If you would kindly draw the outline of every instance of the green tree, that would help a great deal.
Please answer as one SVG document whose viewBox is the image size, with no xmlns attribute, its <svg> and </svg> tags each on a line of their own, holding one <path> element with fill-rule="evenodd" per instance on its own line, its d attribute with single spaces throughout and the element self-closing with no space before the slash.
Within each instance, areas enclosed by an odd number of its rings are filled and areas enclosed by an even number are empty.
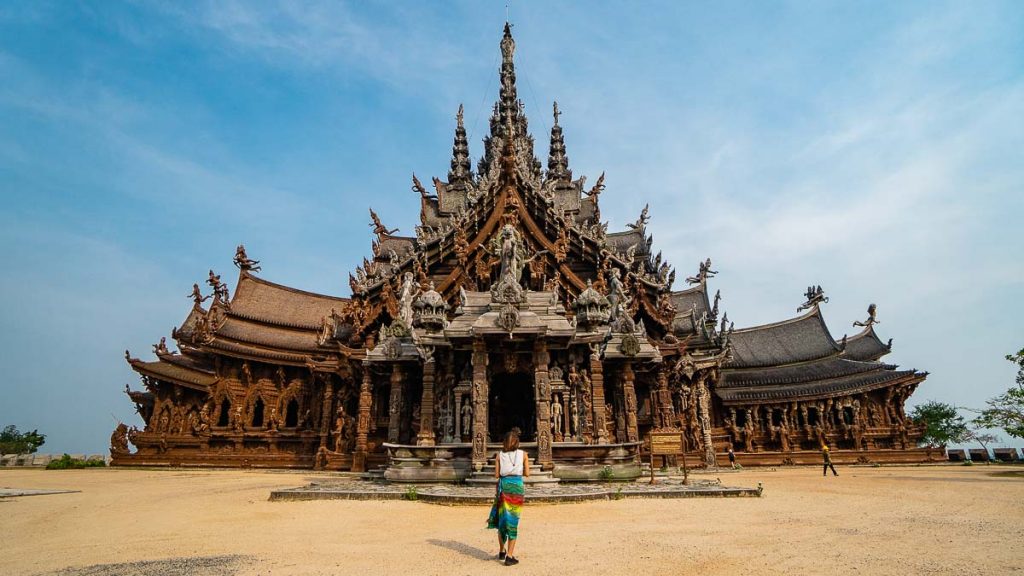
<svg viewBox="0 0 1024 576">
<path fill-rule="evenodd" d="M 43 445 L 45 441 L 45 435 L 41 434 L 36 430 L 30 432 L 22 433 L 13 425 L 8 425 L 0 433 L 0 454 L 28 454 L 36 452 L 39 446 Z"/>
<path fill-rule="evenodd" d="M 1018 366 L 1018 372 L 1016 378 L 1016 385 L 1009 388 L 1005 393 L 990 399 L 986 402 L 987 408 L 980 411 L 980 415 L 972 422 L 977 426 L 987 428 L 1002 428 L 1010 435 L 1017 438 L 1024 438 L 1024 348 L 1015 354 L 1007 355 L 1006 359 Z"/>
<path fill-rule="evenodd" d="M 965 441 L 969 434 L 969 429 L 963 417 L 958 414 L 954 406 L 937 401 L 931 400 L 915 407 L 909 416 L 917 424 L 925 425 L 925 431 L 918 444 L 924 446 L 934 447 L 953 443 L 959 443 Z"/>
</svg>

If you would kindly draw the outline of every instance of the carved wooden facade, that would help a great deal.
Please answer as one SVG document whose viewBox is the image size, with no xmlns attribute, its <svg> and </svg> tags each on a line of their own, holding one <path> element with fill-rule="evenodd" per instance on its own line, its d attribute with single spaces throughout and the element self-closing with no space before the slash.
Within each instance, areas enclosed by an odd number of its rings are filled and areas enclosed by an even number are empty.
<svg viewBox="0 0 1024 576">
<path fill-rule="evenodd" d="M 502 434 L 517 426 L 542 469 L 564 479 L 592 479 L 607 466 L 623 478 L 637 474 L 646 436 L 653 430 L 680 430 L 693 457 L 711 466 L 730 444 L 746 464 L 814 461 L 823 442 L 831 444 L 834 460 L 919 461 L 928 456 L 914 447 L 921 432 L 904 417 L 903 403 L 927 374 L 879 362 L 890 349 L 874 335 L 874 312 L 861 333 L 837 343 L 825 325 L 819 306 L 826 300 L 820 287 L 808 289 L 807 314 L 775 324 L 735 330 L 708 294 L 714 272 L 708 259 L 684 290 L 672 291 L 675 273 L 647 235 L 648 209 L 623 232 L 608 232 L 599 208 L 604 175 L 590 188 L 570 170 L 556 104 L 546 171 L 538 160 L 516 89 L 513 40 L 507 26 L 502 40 L 501 95 L 493 110 L 483 156 L 473 171 L 460 107 L 447 180 L 433 179 L 433 193 L 412 177 L 422 208 L 414 236 L 399 236 L 372 211 L 373 253 L 350 277 L 350 299 L 304 292 L 260 279 L 258 265 L 240 246 L 235 261 L 241 272 L 233 295 L 211 270 L 211 296 L 194 286 L 192 311 L 172 333 L 180 353 L 156 344 L 156 361 L 127 357 L 146 389 L 128 392 L 144 421 L 144 429 L 115 430 L 114 464 L 289 467 L 384 471 L 386 478 L 429 481 L 462 479 L 482 471 Z"/>
</svg>

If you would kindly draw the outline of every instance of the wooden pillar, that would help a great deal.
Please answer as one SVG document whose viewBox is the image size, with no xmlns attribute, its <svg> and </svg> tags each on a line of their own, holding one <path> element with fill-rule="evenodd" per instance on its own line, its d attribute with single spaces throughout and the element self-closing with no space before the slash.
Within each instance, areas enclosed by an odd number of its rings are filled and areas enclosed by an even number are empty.
<svg viewBox="0 0 1024 576">
<path fill-rule="evenodd" d="M 674 406 L 669 388 L 668 375 L 668 367 L 662 367 L 657 374 L 657 389 L 656 393 L 658 414 L 657 412 L 657 426 L 661 428 L 673 428 L 676 424 L 676 418 L 674 412 Z"/>
<path fill-rule="evenodd" d="M 392 372 L 390 380 L 389 423 L 388 432 L 388 442 L 393 443 L 398 443 L 400 438 L 403 396 L 403 387 L 402 370 L 401 365 L 395 363 L 392 368 Z"/>
<path fill-rule="evenodd" d="M 327 447 L 328 441 L 328 437 L 331 427 L 331 410 L 333 395 L 333 386 L 328 376 L 325 378 L 321 378 L 323 382 L 323 397 L 321 409 L 320 428 L 320 447 Z"/>
<path fill-rule="evenodd" d="M 630 361 L 626 361 L 623 367 L 622 374 L 622 389 L 625 407 L 625 436 L 627 442 L 638 442 L 637 405 L 635 390 L 635 375 Z"/>
<path fill-rule="evenodd" d="M 717 467 L 716 459 L 711 430 L 710 399 L 710 394 L 706 384 L 709 375 L 705 373 L 697 377 L 695 386 L 696 390 L 699 410 L 698 413 L 701 431 L 701 435 L 704 451 L 704 459 L 706 467 L 711 468 Z"/>
<path fill-rule="evenodd" d="M 603 367 L 598 346 L 592 346 L 590 358 L 592 410 L 593 424 L 593 433 L 597 443 L 602 444 L 610 443 L 606 429 L 604 383 L 603 380 Z"/>
<path fill-rule="evenodd" d="M 534 346 L 535 378 L 535 396 L 537 429 L 538 461 L 544 471 L 553 468 L 550 402 L 551 395 L 548 368 L 550 357 L 545 340 L 537 339 Z"/>
<path fill-rule="evenodd" d="M 360 390 L 357 423 L 356 442 L 352 467 L 352 472 L 366 472 L 366 465 L 368 434 L 370 427 L 372 397 L 372 377 L 369 366 L 364 364 L 363 378 Z"/>
<path fill-rule="evenodd" d="M 485 343 L 481 338 L 473 343 L 472 365 L 473 381 L 471 393 L 471 399 L 473 407 L 472 446 L 472 463 L 475 470 L 480 471 L 487 461 L 488 415 L 489 384 L 487 378 L 487 369 L 488 357 Z"/>
<path fill-rule="evenodd" d="M 417 438 L 417 445 L 426 446 L 435 446 L 434 417 L 435 402 L 434 391 L 436 368 L 436 364 L 432 348 L 426 354 L 423 367 L 422 393 L 420 405 L 420 427 Z"/>
</svg>

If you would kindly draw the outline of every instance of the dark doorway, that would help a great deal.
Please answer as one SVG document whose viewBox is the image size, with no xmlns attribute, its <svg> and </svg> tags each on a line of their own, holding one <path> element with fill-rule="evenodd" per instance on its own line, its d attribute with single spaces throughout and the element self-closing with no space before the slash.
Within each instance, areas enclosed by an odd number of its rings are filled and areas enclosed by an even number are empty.
<svg viewBox="0 0 1024 576">
<path fill-rule="evenodd" d="M 231 403 L 226 397 L 221 404 L 220 413 L 218 419 L 218 427 L 226 427 L 229 425 L 229 421 L 231 408 Z"/>
<path fill-rule="evenodd" d="M 253 411 L 253 416 L 251 424 L 253 428 L 263 428 L 264 410 L 265 406 L 262 399 L 258 398 L 255 403 Z"/>
<path fill-rule="evenodd" d="M 490 384 L 488 426 L 492 442 L 502 441 L 506 432 L 514 427 L 518 427 L 521 432 L 520 441 L 534 441 L 536 432 L 536 408 L 533 389 L 534 385 L 532 375 L 524 373 L 496 375 Z"/>
<path fill-rule="evenodd" d="M 293 398 L 288 402 L 286 412 L 285 427 L 290 428 L 298 427 L 299 406 L 297 401 Z"/>
</svg>

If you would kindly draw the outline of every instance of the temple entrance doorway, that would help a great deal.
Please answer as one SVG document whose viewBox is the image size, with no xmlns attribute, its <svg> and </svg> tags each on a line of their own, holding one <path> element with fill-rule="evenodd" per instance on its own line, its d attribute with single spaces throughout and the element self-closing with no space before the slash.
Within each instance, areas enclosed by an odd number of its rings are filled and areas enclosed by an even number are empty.
<svg viewBox="0 0 1024 576">
<path fill-rule="evenodd" d="M 494 376 L 490 386 L 488 427 L 492 442 L 503 441 L 505 433 L 514 427 L 518 427 L 521 432 L 520 438 L 522 442 L 534 441 L 536 436 L 536 405 L 534 397 L 533 375 L 526 373 L 507 373 Z"/>
</svg>

